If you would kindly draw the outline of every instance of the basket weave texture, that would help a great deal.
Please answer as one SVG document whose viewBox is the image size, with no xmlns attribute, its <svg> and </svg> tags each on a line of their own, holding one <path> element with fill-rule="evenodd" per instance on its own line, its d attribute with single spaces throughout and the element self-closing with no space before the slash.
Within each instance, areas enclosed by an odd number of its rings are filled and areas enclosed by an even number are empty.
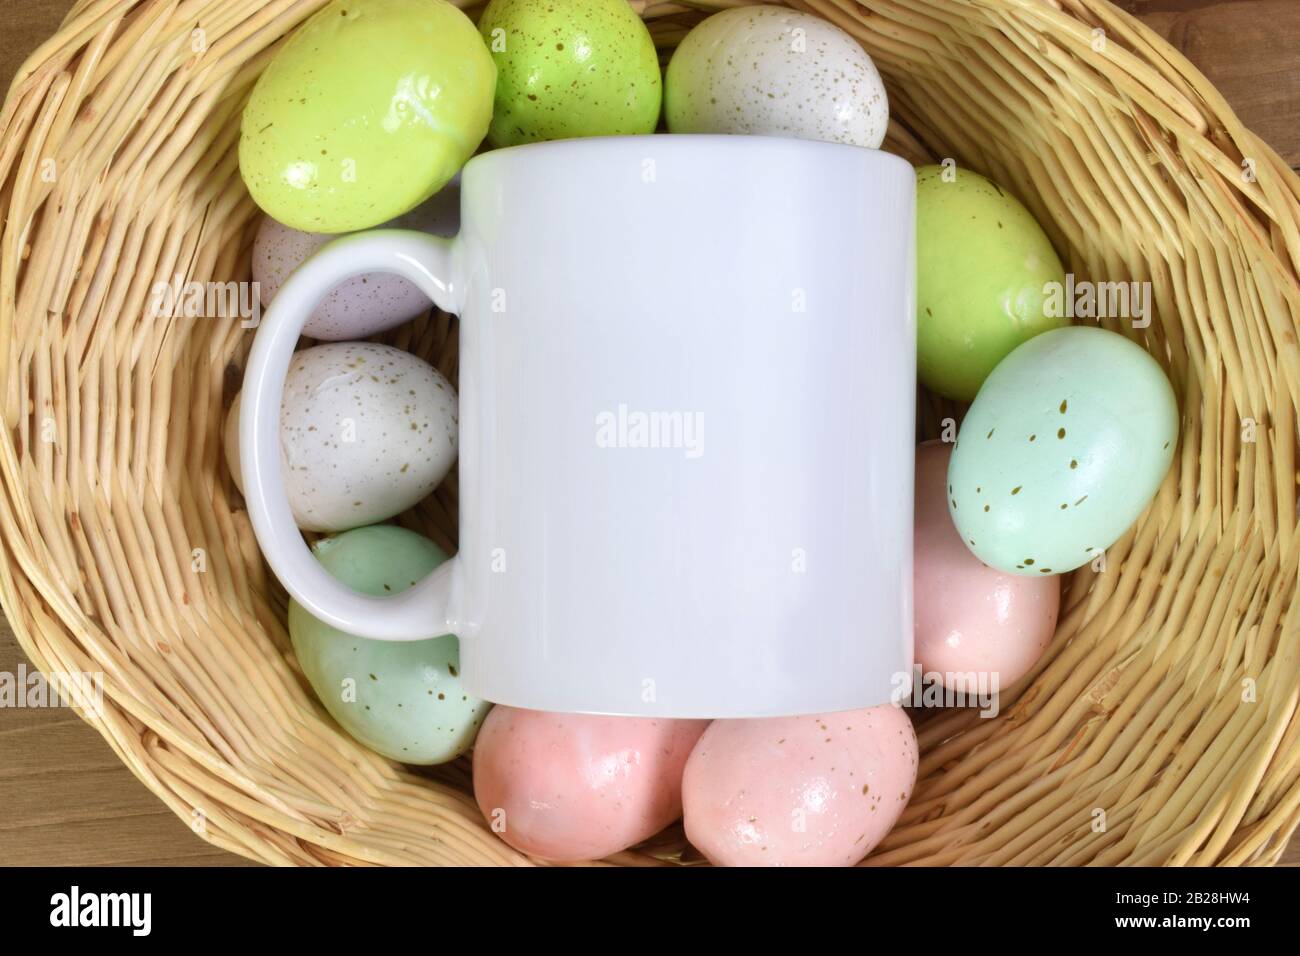
<svg viewBox="0 0 1300 956">
<path fill-rule="evenodd" d="M 1155 501 L 1099 571 L 1087 567 L 1063 580 L 1061 625 L 1034 673 L 1004 693 L 996 720 L 959 709 L 920 722 L 921 774 L 906 814 L 867 864 L 1266 864 L 1276 861 L 1300 819 L 1300 625 L 1297 608 L 1296 408 L 1300 398 L 1300 181 L 1182 56 L 1129 15 L 1100 0 L 814 0 L 791 4 L 832 20 L 861 40 L 888 80 L 893 120 L 886 148 L 918 163 L 951 157 L 1011 188 L 1043 223 L 1068 268 L 1082 279 L 1152 282 L 1156 314 L 1149 328 L 1104 322 L 1144 344 L 1168 370 L 1183 410 L 1178 455 Z M 146 785 L 213 844 L 270 864 L 528 864 L 487 830 L 473 802 L 466 761 L 418 774 L 370 753 L 337 729 L 306 687 L 285 634 L 286 594 L 267 573 L 221 454 L 221 427 L 252 338 L 238 321 L 149 315 L 148 299 L 155 282 L 246 280 L 258 212 L 239 179 L 236 150 L 241 106 L 280 41 L 324 0 L 80 0 L 57 33 L 20 69 L 0 114 L 0 342 L 4 343 L 0 598 L 25 652 L 44 671 L 105 673 L 103 713 L 85 715 Z M 384 337 L 456 377 L 456 321 L 436 312 Z M 455 478 L 401 521 L 454 550 Z M 703 9 L 637 2 L 666 58 Z M 635 864 L 697 859 L 676 828 L 614 862 Z M 923 397 L 919 421 L 930 436 L 955 409 Z"/>
</svg>

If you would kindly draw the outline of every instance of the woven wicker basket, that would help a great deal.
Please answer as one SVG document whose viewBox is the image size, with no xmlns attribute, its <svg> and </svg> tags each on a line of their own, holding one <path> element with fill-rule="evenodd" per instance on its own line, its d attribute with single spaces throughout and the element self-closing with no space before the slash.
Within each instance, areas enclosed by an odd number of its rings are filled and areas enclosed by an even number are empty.
<svg viewBox="0 0 1300 956">
<path fill-rule="evenodd" d="M 1166 365 L 1184 410 L 1180 449 L 1160 495 L 1098 573 L 1086 567 L 1065 580 L 1059 633 L 1032 676 L 1003 694 L 1001 716 L 989 721 L 963 709 L 921 722 L 921 775 L 906 815 L 868 863 L 1141 864 L 1274 863 L 1300 819 L 1300 622 L 1297 618 L 1296 408 L 1300 398 L 1300 181 L 1186 60 L 1134 19 L 1101 0 L 814 0 L 796 5 L 835 21 L 861 40 L 888 79 L 894 121 L 885 147 L 919 163 L 950 156 L 1014 189 L 1045 226 L 1070 270 L 1086 278 L 1151 281 L 1157 318 L 1134 335 Z M 281 38 L 324 0 L 80 0 L 59 31 L 20 69 L 0 115 L 0 341 L 4 342 L 0 597 L 24 650 L 41 669 L 106 674 L 104 712 L 86 716 L 154 793 L 216 845 L 267 863 L 528 863 L 487 830 L 471 798 L 467 762 L 419 775 L 368 752 L 337 729 L 307 689 L 285 636 L 286 594 L 267 574 L 221 456 L 220 429 L 252 337 L 237 321 L 150 317 L 145 304 L 154 282 L 246 279 L 257 212 L 238 176 L 236 148 L 241 105 Z M 456 323 L 437 312 L 384 338 L 456 374 Z M 451 481 L 402 522 L 454 549 L 456 485 Z M 665 54 L 703 14 L 676 3 L 638 4 Z M 676 829 L 615 861 L 630 864 L 697 859 Z M 922 400 L 923 431 L 955 410 Z"/>
</svg>

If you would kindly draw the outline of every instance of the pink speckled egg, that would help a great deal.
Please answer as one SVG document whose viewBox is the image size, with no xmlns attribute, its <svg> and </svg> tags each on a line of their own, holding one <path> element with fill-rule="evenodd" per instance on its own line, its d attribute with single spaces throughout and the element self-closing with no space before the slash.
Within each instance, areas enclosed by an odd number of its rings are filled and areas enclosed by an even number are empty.
<svg viewBox="0 0 1300 956">
<path fill-rule="evenodd" d="M 917 450 L 916 469 L 914 546 L 915 662 L 925 673 L 941 675 L 945 687 L 969 680 L 956 675 L 988 675 L 991 689 L 1005 688 L 1026 674 L 1045 650 L 1055 630 L 1059 606 L 1059 577 L 1033 578 L 1002 573 L 980 561 L 963 543 L 949 515 L 947 480 L 952 445 L 936 441 L 922 444 Z"/>
<path fill-rule="evenodd" d="M 361 339 L 409 321 L 431 307 L 431 301 L 406 279 L 391 273 L 376 272 L 341 281 L 319 304 L 306 323 L 303 334 L 319 340 L 334 341 Z M 263 308 L 269 307 L 277 291 L 291 272 L 335 235 L 299 231 L 266 216 L 259 227 L 252 252 L 252 275 L 259 288 Z M 458 178 L 416 209 L 380 227 L 411 229 L 447 236 L 453 235 L 458 229 L 459 182 Z"/>
<path fill-rule="evenodd" d="M 490 827 L 513 847 L 536 858 L 560 862 L 603 859 L 649 838 L 681 816 L 682 767 L 708 721 L 637 718 L 551 713 L 499 705 L 490 712 L 477 737 L 473 758 L 473 777 L 476 800 Z"/>
<path fill-rule="evenodd" d="M 810 716 L 713 721 L 697 743 L 686 765 L 683 782 L 684 823 L 688 840 L 714 864 L 732 866 L 849 866 L 860 862 L 890 830 L 907 804 L 916 778 L 918 749 L 916 737 L 906 711 L 891 704 L 868 709 Z"/>
</svg>

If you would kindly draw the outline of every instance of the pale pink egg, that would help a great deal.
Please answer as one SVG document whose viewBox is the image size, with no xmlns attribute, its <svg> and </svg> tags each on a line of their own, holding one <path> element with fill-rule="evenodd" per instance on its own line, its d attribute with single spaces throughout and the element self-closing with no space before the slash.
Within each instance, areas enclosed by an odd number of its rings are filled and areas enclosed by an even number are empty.
<svg viewBox="0 0 1300 956">
<path fill-rule="evenodd" d="M 560 862 L 602 859 L 646 840 L 680 817 L 683 765 L 708 721 L 638 718 L 552 713 L 498 705 L 490 712 L 478 734 L 473 755 L 473 780 L 476 800 L 490 827 L 515 849 L 538 858 Z"/>
<path fill-rule="evenodd" d="M 916 737 L 906 711 L 891 704 L 868 709 L 809 716 L 713 721 L 697 743 L 687 763 L 683 781 L 684 824 L 688 840 L 714 864 L 732 866 L 850 866 L 862 860 L 890 830 L 908 803 L 916 777 L 918 750 Z"/>
<path fill-rule="evenodd" d="M 323 298 L 306 323 L 302 334 L 315 339 L 333 341 L 361 339 L 411 320 L 431 307 L 431 301 L 406 279 L 391 273 L 374 272 L 344 280 Z M 281 285 L 298 266 L 327 242 L 338 237 L 332 234 L 310 233 L 294 229 L 266 216 L 259 227 L 252 253 L 252 276 L 258 287 L 263 308 L 269 307 Z M 458 227 L 459 183 L 457 179 L 416 209 L 380 227 L 411 229 L 446 236 L 454 235 Z"/>
<path fill-rule="evenodd" d="M 949 515 L 947 480 L 951 444 L 934 441 L 917 448 L 916 467 L 914 549 L 915 661 L 923 672 L 941 674 L 944 685 L 952 688 L 958 681 L 969 682 L 971 674 L 984 678 L 990 691 L 1006 687 L 1026 674 L 1049 644 L 1056 626 L 1060 593 L 1058 576 L 1035 578 L 1002 573 L 981 562 L 962 541 Z"/>
</svg>

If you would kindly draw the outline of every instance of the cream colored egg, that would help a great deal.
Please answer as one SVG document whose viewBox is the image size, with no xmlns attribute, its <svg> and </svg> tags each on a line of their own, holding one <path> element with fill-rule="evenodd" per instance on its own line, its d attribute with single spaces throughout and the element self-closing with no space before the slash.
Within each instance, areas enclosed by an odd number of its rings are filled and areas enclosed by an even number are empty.
<svg viewBox="0 0 1300 956">
<path fill-rule="evenodd" d="M 665 79 L 665 116 L 672 133 L 718 133 L 784 136 L 878 148 L 883 141 L 888 123 L 888 102 L 885 87 L 872 59 L 848 33 L 822 18 L 781 7 L 764 5 L 733 8 L 711 16 L 692 29 L 673 54 Z"/>
<path fill-rule="evenodd" d="M 288 371 L 281 409 L 282 468 L 286 491 L 298 526 L 309 531 L 340 531 L 385 520 L 415 505 L 434 490 L 451 468 L 457 453 L 457 395 L 448 381 L 432 366 L 413 355 L 388 346 L 366 343 L 331 343 L 296 352 Z"/>
</svg>

